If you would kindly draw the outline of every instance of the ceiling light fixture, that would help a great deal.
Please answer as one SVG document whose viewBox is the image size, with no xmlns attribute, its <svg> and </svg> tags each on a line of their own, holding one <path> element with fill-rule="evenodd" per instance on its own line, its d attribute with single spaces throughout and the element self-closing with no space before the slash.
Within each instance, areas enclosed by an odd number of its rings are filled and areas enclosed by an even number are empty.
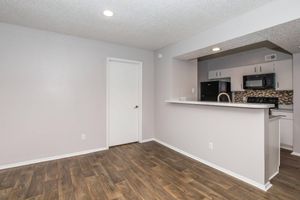
<svg viewBox="0 0 300 200">
<path fill-rule="evenodd" d="M 115 14 L 110 10 L 104 10 L 103 13 L 103 15 L 109 17 L 111 17 Z"/>
<path fill-rule="evenodd" d="M 213 52 L 217 52 L 221 50 L 222 49 L 218 47 L 214 47 L 212 50 Z"/>
</svg>

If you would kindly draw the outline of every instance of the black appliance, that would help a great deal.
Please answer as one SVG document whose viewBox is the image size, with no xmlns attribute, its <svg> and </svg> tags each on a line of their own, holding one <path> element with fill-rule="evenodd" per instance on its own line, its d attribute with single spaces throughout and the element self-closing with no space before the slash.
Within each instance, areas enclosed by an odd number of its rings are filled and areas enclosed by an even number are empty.
<svg viewBox="0 0 300 200">
<path fill-rule="evenodd" d="M 267 74 L 251 75 L 243 76 L 243 88 L 246 89 L 262 90 L 263 89 L 275 89 L 275 73 L 269 73 L 271 74 Z"/>
<path fill-rule="evenodd" d="M 217 101 L 217 98 L 219 94 L 223 92 L 228 93 L 231 98 L 231 87 L 230 82 L 220 81 L 210 81 L 208 82 L 201 82 L 200 85 L 201 90 L 200 93 L 201 95 L 199 100 L 204 101 Z M 224 94 L 222 97 L 221 95 L 220 101 L 224 101 L 228 102 L 228 100 L 226 96 Z"/>
<path fill-rule="evenodd" d="M 276 97 L 248 97 L 247 99 L 247 103 L 256 103 L 260 104 L 258 103 L 265 104 L 274 104 L 274 107 L 272 107 L 278 109 L 279 101 L 280 100 Z"/>
</svg>

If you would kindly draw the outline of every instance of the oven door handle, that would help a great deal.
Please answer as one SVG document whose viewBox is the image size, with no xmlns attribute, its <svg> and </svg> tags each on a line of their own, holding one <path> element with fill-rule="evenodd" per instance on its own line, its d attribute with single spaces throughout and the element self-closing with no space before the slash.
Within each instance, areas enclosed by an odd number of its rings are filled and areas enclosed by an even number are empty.
<svg viewBox="0 0 300 200">
<path fill-rule="evenodd" d="M 263 82 L 262 80 L 263 83 L 262 87 L 266 87 L 267 86 L 267 82 L 266 78 L 263 78 Z"/>
</svg>

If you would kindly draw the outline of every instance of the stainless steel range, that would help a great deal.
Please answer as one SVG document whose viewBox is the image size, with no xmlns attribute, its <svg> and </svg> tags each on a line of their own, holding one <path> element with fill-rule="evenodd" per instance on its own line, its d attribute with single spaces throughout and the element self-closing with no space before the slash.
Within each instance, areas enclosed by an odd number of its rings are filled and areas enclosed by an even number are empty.
<svg viewBox="0 0 300 200">
<path fill-rule="evenodd" d="M 248 97 L 247 99 L 247 103 L 256 103 L 260 104 L 258 103 L 265 104 L 274 104 L 274 107 L 269 109 L 269 114 L 271 114 L 271 109 L 278 109 L 279 103 L 279 99 L 276 97 Z"/>
</svg>

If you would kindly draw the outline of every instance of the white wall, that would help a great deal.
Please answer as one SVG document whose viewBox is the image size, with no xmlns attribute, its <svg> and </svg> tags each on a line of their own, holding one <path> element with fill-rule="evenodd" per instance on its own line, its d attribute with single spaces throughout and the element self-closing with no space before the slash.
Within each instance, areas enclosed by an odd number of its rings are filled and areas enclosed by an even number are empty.
<svg viewBox="0 0 300 200">
<path fill-rule="evenodd" d="M 187 61 L 183 61 L 175 59 L 173 59 L 172 62 L 173 69 L 172 73 L 172 98 L 185 97 L 189 100 L 196 100 L 197 98 L 197 60 Z"/>
<path fill-rule="evenodd" d="M 293 55 L 293 78 L 294 84 L 293 82 L 294 90 L 294 125 L 293 144 L 293 151 L 299 154 L 300 154 L 300 78 L 299 80 L 300 74 L 300 53 Z"/>
<path fill-rule="evenodd" d="M 154 75 L 153 52 L 129 47 L 59 34 L 0 23 L 0 125 L 1 138 L 0 143 L 0 165 L 82 151 L 92 149 L 106 147 L 106 57 L 113 57 L 143 61 L 143 139 L 152 138 L 154 131 Z M 81 140 L 81 133 L 85 133 L 87 137 L 85 141 Z"/>
</svg>

